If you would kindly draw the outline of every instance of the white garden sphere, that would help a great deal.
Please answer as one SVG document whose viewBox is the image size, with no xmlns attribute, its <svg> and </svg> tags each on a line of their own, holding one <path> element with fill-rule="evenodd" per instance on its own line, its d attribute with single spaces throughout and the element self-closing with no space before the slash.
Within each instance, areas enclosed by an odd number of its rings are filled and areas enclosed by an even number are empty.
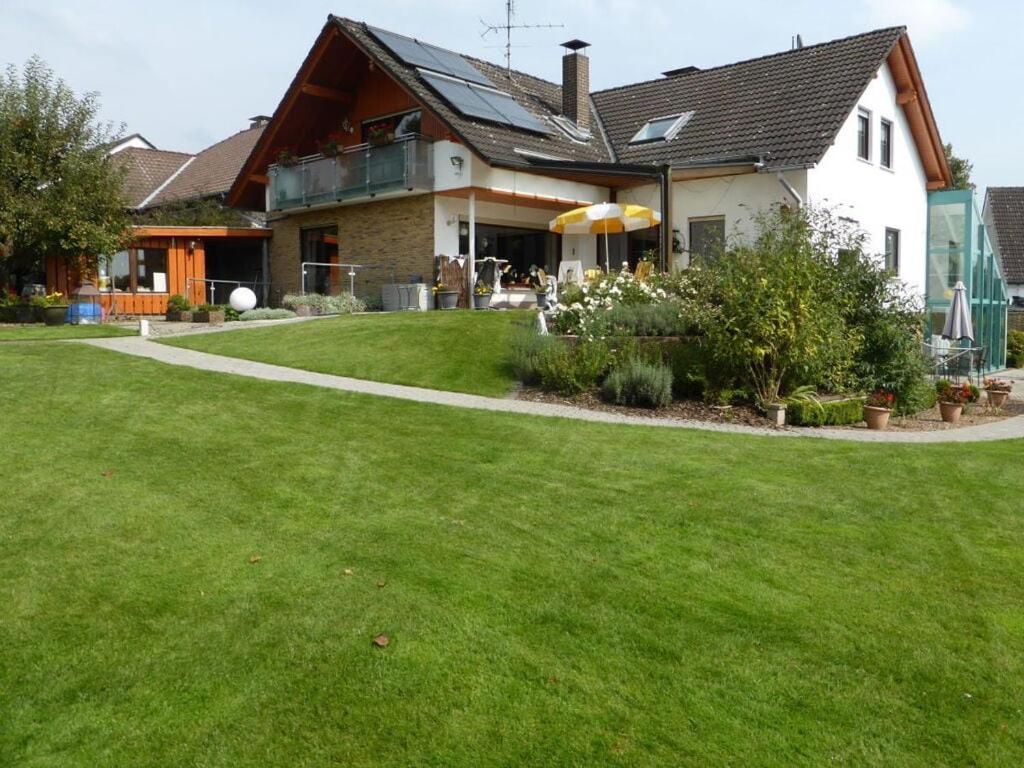
<svg viewBox="0 0 1024 768">
<path fill-rule="evenodd" d="M 244 312 L 255 308 L 257 303 L 257 298 L 255 294 L 251 289 L 244 287 L 240 287 L 233 290 L 229 298 L 229 304 L 236 312 Z"/>
</svg>

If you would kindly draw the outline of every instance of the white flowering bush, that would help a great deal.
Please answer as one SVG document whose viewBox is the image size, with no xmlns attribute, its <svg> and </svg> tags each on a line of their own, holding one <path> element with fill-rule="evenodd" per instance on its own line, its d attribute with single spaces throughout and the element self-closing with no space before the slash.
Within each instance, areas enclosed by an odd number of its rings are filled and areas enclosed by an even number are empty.
<svg viewBox="0 0 1024 768">
<path fill-rule="evenodd" d="M 691 325 L 685 301 L 679 295 L 676 286 L 663 287 L 662 280 L 656 279 L 648 282 L 638 281 L 628 270 L 604 276 L 593 282 L 567 288 L 551 311 L 554 329 L 559 333 L 591 339 L 614 335 L 639 336 L 684 335 Z"/>
</svg>

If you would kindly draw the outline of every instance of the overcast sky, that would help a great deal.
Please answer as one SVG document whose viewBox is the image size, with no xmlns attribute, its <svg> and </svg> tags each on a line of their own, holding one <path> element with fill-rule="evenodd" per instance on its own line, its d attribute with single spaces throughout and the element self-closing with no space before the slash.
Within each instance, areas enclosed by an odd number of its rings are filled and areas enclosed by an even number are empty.
<svg viewBox="0 0 1024 768">
<path fill-rule="evenodd" d="M 504 0 L 382 0 L 356 3 L 313 0 L 133 0 L 0 0 L 0 62 L 21 64 L 34 53 L 44 58 L 76 91 L 99 91 L 105 117 L 147 137 L 161 148 L 195 151 L 246 126 L 249 115 L 272 112 L 330 12 L 348 16 L 483 58 L 500 61 L 504 53 L 494 35 L 481 38 L 481 19 L 504 21 Z M 800 32 L 806 45 L 894 24 L 907 24 L 943 138 L 974 162 L 978 185 L 1024 185 L 1024 157 L 1018 137 L 1024 114 L 1020 83 L 1024 67 L 1024 46 L 1019 39 L 1024 0 L 849 0 L 842 2 L 803 0 L 769 3 L 758 0 L 521 0 L 516 5 L 518 23 L 562 23 L 565 27 L 514 32 L 513 67 L 553 80 L 560 79 L 560 41 L 578 37 L 590 42 L 594 90 L 658 76 L 664 70 L 690 65 L 708 67 L 788 49 L 792 35 Z"/>
</svg>

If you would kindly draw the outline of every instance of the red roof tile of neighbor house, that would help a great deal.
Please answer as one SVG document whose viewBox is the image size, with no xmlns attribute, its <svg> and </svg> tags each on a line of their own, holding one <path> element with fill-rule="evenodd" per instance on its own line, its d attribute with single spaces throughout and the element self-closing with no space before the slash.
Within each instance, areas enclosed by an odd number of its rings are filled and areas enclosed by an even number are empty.
<svg viewBox="0 0 1024 768">
<path fill-rule="evenodd" d="M 190 154 L 163 150 L 128 147 L 111 156 L 112 162 L 126 168 L 124 187 L 125 193 L 131 208 L 137 208 L 188 161 L 194 156 Z"/>
<path fill-rule="evenodd" d="M 1008 283 L 1017 284 L 1024 283 L 1024 187 L 991 187 L 986 192 L 986 207 L 991 224 L 990 236 L 1001 263 L 1004 277 Z"/>
<path fill-rule="evenodd" d="M 190 163 L 147 203 L 146 208 L 174 201 L 222 195 L 228 191 L 265 127 L 259 126 L 241 131 L 199 152 Z"/>
</svg>

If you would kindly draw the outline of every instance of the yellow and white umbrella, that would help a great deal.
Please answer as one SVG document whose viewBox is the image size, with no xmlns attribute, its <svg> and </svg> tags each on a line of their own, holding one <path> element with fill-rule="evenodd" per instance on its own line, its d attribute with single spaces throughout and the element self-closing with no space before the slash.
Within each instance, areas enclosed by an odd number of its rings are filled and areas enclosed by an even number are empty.
<svg viewBox="0 0 1024 768">
<path fill-rule="evenodd" d="M 661 221 L 660 213 L 644 206 L 630 204 L 600 203 L 568 211 L 550 221 L 549 230 L 562 234 L 604 234 L 606 250 L 606 267 L 610 272 L 610 253 L 608 247 L 608 234 L 619 233 L 649 228 L 659 225 Z"/>
</svg>

